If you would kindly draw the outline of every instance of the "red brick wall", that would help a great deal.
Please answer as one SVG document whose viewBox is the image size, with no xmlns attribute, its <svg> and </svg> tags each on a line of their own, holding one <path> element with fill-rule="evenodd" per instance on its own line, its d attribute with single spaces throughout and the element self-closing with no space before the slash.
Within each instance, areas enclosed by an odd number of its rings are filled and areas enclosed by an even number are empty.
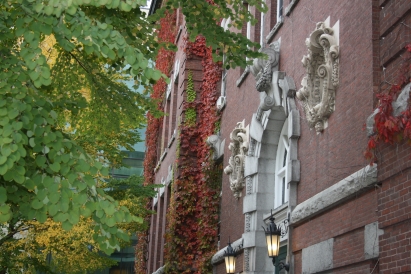
<svg viewBox="0 0 411 274">
<path fill-rule="evenodd" d="M 384 235 L 380 236 L 380 265 L 381 273 L 404 273 L 411 270 L 411 181 L 411 171 L 409 167 L 410 150 L 408 148 L 408 162 L 408 167 L 404 167 L 401 171 L 397 172 L 383 181 L 379 196 L 379 218 L 380 228 L 384 230 Z"/>
<path fill-rule="evenodd" d="M 302 56 L 308 54 L 304 41 L 315 28 L 316 23 L 324 20 L 330 15 L 332 27 L 338 19 L 340 23 L 340 84 L 336 94 L 336 100 L 335 111 L 331 116 L 328 122 L 328 126 L 323 133 L 317 135 L 315 131 L 308 128 L 303 109 L 297 101 L 301 117 L 301 135 L 299 143 L 299 159 L 304 159 L 301 163 L 301 182 L 298 187 L 298 203 L 300 203 L 363 167 L 368 163 L 362 155 L 367 143 L 367 138 L 363 131 L 363 124 L 372 111 L 373 107 L 372 68 L 372 7 L 370 1 L 338 1 L 329 6 L 329 1 L 300 1 L 294 9 L 289 17 L 285 17 L 284 25 L 280 29 L 276 37 L 281 37 L 281 46 L 280 69 L 293 77 L 297 85 L 297 89 L 301 87 L 300 82 L 305 73 L 304 69 L 301 63 Z"/>
<path fill-rule="evenodd" d="M 334 270 L 333 269 L 333 274 L 362 274 L 379 273 L 378 265 L 378 261 L 372 260 L 371 261 L 367 261 L 359 263 L 350 264 L 343 267 L 338 268 Z"/>
<path fill-rule="evenodd" d="M 342 234 L 334 238 L 334 252 L 333 257 L 334 261 L 333 266 L 335 268 L 348 265 L 355 263 L 360 262 L 364 260 L 364 228 L 360 226 L 360 228 L 350 231 L 350 233 Z"/>
<path fill-rule="evenodd" d="M 352 199 L 339 206 L 328 211 L 294 228 L 292 252 L 295 252 L 312 245 L 334 237 L 338 237 L 344 235 L 348 235 L 370 223 L 377 221 L 378 216 L 377 207 L 377 191 L 373 189 Z"/>
<path fill-rule="evenodd" d="M 371 114 L 376 103 L 374 92 L 386 89 L 383 81 L 392 82 L 396 78 L 401 61 L 400 56 L 406 43 L 411 41 L 411 11 L 411 2 L 406 0 L 380 0 L 366 1 L 362 0 L 338 1 L 320 0 L 300 0 L 272 40 L 281 38 L 280 69 L 293 78 L 298 90 L 305 71 L 301 63 L 302 58 L 308 52 L 304 41 L 315 28 L 316 23 L 330 17 L 332 27 L 339 19 L 340 29 L 340 84 L 336 94 L 335 112 L 330 117 L 327 128 L 320 135 L 309 129 L 301 105 L 297 102 L 301 117 L 301 134 L 298 154 L 301 164 L 301 178 L 298 188 L 297 201 L 301 203 L 367 165 L 368 161 L 362 156 L 367 144 L 367 135 L 362 129 L 367 117 Z M 378 180 L 381 187 L 369 190 L 318 216 L 294 228 L 292 237 L 295 273 L 302 273 L 302 249 L 330 238 L 334 238 L 334 273 L 397 273 L 410 271 L 411 237 L 411 181 L 410 162 L 411 148 L 407 145 L 386 145 L 379 149 Z M 245 120 L 246 125 L 250 124 L 252 113 L 256 111 L 260 101 L 251 72 L 239 88 L 235 82 L 240 78 L 242 70 L 238 68 L 227 72 L 227 104 L 222 113 L 221 137 L 227 141 L 224 150 L 224 168 L 231 154 L 228 148 L 230 134 L 238 122 Z M 244 230 L 243 199 L 235 200 L 230 189 L 228 177 L 224 173 L 221 204 L 220 249 L 225 247 L 230 236 L 232 242 L 240 238 Z M 201 78 L 201 61 L 194 59 L 187 60 L 181 50 L 176 55 L 182 67 L 177 91 L 172 103 L 176 102 L 176 117 L 180 117 L 188 69 L 192 71 L 197 91 Z M 364 226 L 378 220 L 380 228 L 384 229 L 384 235 L 380 236 L 380 261 L 364 259 Z M 156 183 L 167 176 L 169 165 L 175 162 L 175 141 L 156 174 Z M 276 23 L 276 1 L 266 1 L 270 9 L 265 21 L 266 35 Z M 251 36 L 257 40 L 260 24 L 252 29 Z M 237 260 L 237 271 L 241 271 L 243 259 L 241 255 Z M 218 264 L 216 273 L 225 273 L 224 264 Z M 164 237 L 154 234 L 152 228 L 150 245 L 154 245 L 154 237 Z M 284 9 L 290 1 L 284 0 Z M 180 38 L 179 49 L 184 44 Z M 156 270 L 152 262 L 153 268 L 150 273 Z"/>
<path fill-rule="evenodd" d="M 273 41 L 281 37 L 280 69 L 293 77 L 298 90 L 305 71 L 301 63 L 302 57 L 308 53 L 304 41 L 315 28 L 316 23 L 325 20 L 329 15 L 331 27 L 339 20 L 340 70 L 340 83 L 336 93 L 335 111 L 328 120 L 328 126 L 321 135 L 308 128 L 304 112 L 299 102 L 297 102 L 301 117 L 301 136 L 299 140 L 299 158 L 301 162 L 301 178 L 297 192 L 297 204 L 302 202 L 366 166 L 368 162 L 364 159 L 363 154 L 367 144 L 367 138 L 363 128 L 366 119 L 373 111 L 374 87 L 379 75 L 374 76 L 373 69 L 378 59 L 372 53 L 376 45 L 373 41 L 378 30 L 373 23 L 373 1 L 332 1 L 299 1 L 289 17 L 285 17 L 283 26 L 279 30 Z M 334 259 L 333 263 L 336 273 L 370 273 L 375 264 L 364 258 L 364 226 L 378 220 L 378 190 L 371 189 L 366 192 L 358 195 L 335 208 L 329 210 L 294 228 L 292 237 L 295 273 L 302 273 L 301 249 L 334 237 Z"/>
<path fill-rule="evenodd" d="M 378 156 L 379 171 L 378 178 L 382 185 L 379 191 L 378 200 L 379 224 L 380 228 L 384 230 L 384 234 L 380 238 L 380 273 L 384 274 L 391 273 L 411 273 L 411 267 L 411 168 L 411 149 L 409 144 L 396 144 L 394 145 L 386 144 L 379 147 Z M 380 65 L 382 69 L 380 81 L 380 91 L 387 92 L 392 84 L 396 84 L 398 76 L 401 72 L 401 69 L 404 65 L 402 56 L 404 53 L 404 46 L 411 42 L 411 2 L 402 0 L 396 1 L 391 0 L 389 1 L 380 1 L 380 36 L 379 43 Z"/>
<path fill-rule="evenodd" d="M 157 206 L 152 209 L 158 213 L 154 214 L 151 219 L 150 233 L 149 254 L 148 268 L 147 273 L 151 273 L 157 270 L 163 263 L 164 240 L 166 213 L 164 202 L 162 203 L 160 199 Z M 186 79 L 187 75 L 184 71 L 186 65 L 184 52 L 178 51 L 176 54 L 175 60 L 180 59 L 180 73 L 178 83 L 173 86 L 171 99 L 168 103 L 170 106 L 170 119 L 164 123 L 163 128 L 167 127 L 170 133 L 165 130 L 160 131 L 162 135 L 157 138 L 165 143 L 164 148 L 166 148 L 175 127 L 177 127 L 179 117 L 181 116 L 181 107 L 182 103 L 185 98 Z M 175 155 L 177 140 L 177 135 L 176 139 L 168 150 L 167 154 L 156 172 L 155 184 L 161 184 L 167 177 L 169 173 L 169 165 L 174 166 L 175 162 Z M 184 34 L 185 30 L 183 30 L 177 45 L 180 49 L 184 44 L 185 42 L 182 38 Z M 184 24 L 181 12 L 178 17 L 179 19 L 178 26 Z M 166 200 L 169 205 L 169 191 L 166 190 L 167 192 L 162 200 Z"/>
<path fill-rule="evenodd" d="M 411 273 L 411 221 L 409 217 L 408 219 L 404 221 L 383 229 L 385 234 L 380 237 L 380 267 L 381 273 L 385 274 L 398 273 Z"/>
</svg>

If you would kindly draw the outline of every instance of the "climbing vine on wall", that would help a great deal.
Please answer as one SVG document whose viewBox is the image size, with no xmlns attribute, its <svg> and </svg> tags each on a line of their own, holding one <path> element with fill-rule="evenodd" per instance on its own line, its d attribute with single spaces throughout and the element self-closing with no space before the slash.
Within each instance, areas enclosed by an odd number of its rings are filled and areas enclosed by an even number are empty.
<svg viewBox="0 0 411 274">
<path fill-rule="evenodd" d="M 187 97 L 186 101 L 187 103 L 184 116 L 185 116 L 184 122 L 187 127 L 191 127 L 195 125 L 196 123 L 197 115 L 195 107 L 196 92 L 194 89 L 194 84 L 191 70 L 188 74 L 187 79 L 186 97 Z"/>
<path fill-rule="evenodd" d="M 160 133 L 160 126 L 163 122 L 163 118 L 153 116 L 150 112 L 147 115 L 148 122 L 146 132 L 146 152 L 144 162 L 144 171 L 145 185 L 154 184 L 155 175 L 154 171 L 159 155 L 157 155 L 158 137 Z M 176 33 L 175 25 L 176 19 L 176 11 L 170 11 L 159 21 L 160 25 L 158 33 L 159 41 L 165 42 L 165 44 L 174 42 Z M 148 240 L 149 238 L 148 231 L 137 235 L 138 241 L 136 248 L 136 262 L 135 269 L 137 274 L 146 274 L 148 254 Z M 156 68 L 160 70 L 163 73 L 169 76 L 171 71 L 175 53 L 173 50 L 168 50 L 167 45 L 159 51 L 156 62 Z M 153 90 L 151 97 L 158 100 L 158 108 L 163 112 L 163 108 L 161 103 L 164 97 L 167 85 L 165 81 L 162 79 L 153 86 Z M 151 205 L 150 201 L 147 201 L 147 208 L 151 210 Z M 149 222 L 149 217 L 144 221 Z"/>
<path fill-rule="evenodd" d="M 392 103 L 396 100 L 404 87 L 411 82 L 411 43 L 405 47 L 406 51 L 405 55 L 403 57 L 403 65 L 399 70 L 399 75 L 396 83 L 392 85 L 387 93 L 383 92 L 376 95 L 379 101 L 377 106 L 378 112 L 374 117 L 375 124 L 374 125 L 374 134 L 369 138 L 367 148 L 365 154 L 366 158 L 373 162 L 377 161 L 376 150 L 380 143 L 390 143 L 388 144 L 399 143 L 405 141 L 411 145 L 411 108 L 410 99 L 408 99 L 408 105 L 405 111 L 401 112 L 397 117 L 393 113 L 393 107 Z"/>
<path fill-rule="evenodd" d="M 213 63 L 211 49 L 206 47 L 204 38 L 200 36 L 193 42 L 187 42 L 185 50 L 188 58 L 197 57 L 202 58 L 203 78 L 199 94 L 192 92 L 194 85 L 191 86 L 191 80 L 187 80 L 187 100 L 183 106 L 186 116 L 189 109 L 194 109 L 196 114 L 195 126 L 185 123 L 180 124 L 179 131 L 179 156 L 177 164 L 178 175 L 173 184 L 173 191 L 170 203 L 171 210 L 167 216 L 167 227 L 165 253 L 166 273 L 212 273 L 211 257 L 217 250 L 216 240 L 217 236 L 219 201 L 219 196 L 221 185 L 222 166 L 213 162 L 210 156 L 210 148 L 206 143 L 206 139 L 215 132 L 215 127 L 220 118 L 219 114 L 216 109 L 216 102 L 218 97 L 217 84 L 221 77 L 221 64 Z"/>
</svg>

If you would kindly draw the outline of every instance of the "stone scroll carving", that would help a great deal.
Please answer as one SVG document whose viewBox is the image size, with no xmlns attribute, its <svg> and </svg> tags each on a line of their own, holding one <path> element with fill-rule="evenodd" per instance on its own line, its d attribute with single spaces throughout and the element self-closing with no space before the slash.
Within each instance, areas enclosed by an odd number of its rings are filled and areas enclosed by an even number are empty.
<svg viewBox="0 0 411 274">
<path fill-rule="evenodd" d="M 254 59 L 253 64 L 250 68 L 251 73 L 255 76 L 256 82 L 256 89 L 260 92 L 268 92 L 271 88 L 271 84 L 273 75 L 273 71 L 277 70 L 279 69 L 274 69 L 278 66 L 279 60 L 279 41 L 272 43 L 269 47 L 261 49 L 261 52 L 267 55 L 269 59 L 260 58 Z"/>
<path fill-rule="evenodd" d="M 228 166 L 224 169 L 224 173 L 229 176 L 230 187 L 234 194 L 234 197 L 238 199 L 242 196 L 242 190 L 245 184 L 244 173 L 244 162 L 246 154 L 248 150 L 249 144 L 249 128 L 244 126 L 244 121 L 238 122 L 235 128 L 230 135 L 230 143 L 228 147 L 232 154 L 229 159 Z"/>
<path fill-rule="evenodd" d="M 306 44 L 308 49 L 308 54 L 303 57 L 302 62 L 305 69 L 306 73 L 301 83 L 302 86 L 296 94 L 297 98 L 302 102 L 303 106 L 310 128 L 315 128 L 318 134 L 323 131 L 326 126 L 326 123 L 330 115 L 334 112 L 335 102 L 335 93 L 339 84 L 339 47 L 333 29 L 329 27 L 323 21 L 316 24 L 316 28 L 306 40 Z"/>
</svg>

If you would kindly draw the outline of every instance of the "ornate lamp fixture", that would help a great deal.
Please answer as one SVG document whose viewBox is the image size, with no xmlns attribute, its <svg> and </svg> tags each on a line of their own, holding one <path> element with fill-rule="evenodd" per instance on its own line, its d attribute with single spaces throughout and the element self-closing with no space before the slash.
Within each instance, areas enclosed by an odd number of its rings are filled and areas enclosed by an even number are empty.
<svg viewBox="0 0 411 274">
<path fill-rule="evenodd" d="M 237 245 L 236 249 L 232 248 L 230 240 L 230 236 L 229 239 L 228 245 L 225 251 L 224 250 L 225 263 L 226 267 L 226 271 L 228 274 L 232 274 L 235 273 L 235 263 L 236 257 L 239 252 L 243 247 L 243 241 L 241 244 Z"/>
<path fill-rule="evenodd" d="M 280 237 L 284 236 L 287 234 L 288 230 L 288 220 L 284 220 L 281 224 L 277 226 L 274 222 L 275 218 L 273 216 L 271 211 L 271 215 L 269 219 L 271 221 L 270 222 L 266 228 L 263 227 L 265 233 L 269 259 L 270 258 L 272 258 L 273 265 L 276 266 L 275 261 L 276 261 L 276 257 L 278 257 L 280 246 Z M 276 265 L 282 269 L 284 268 L 287 272 L 289 269 L 289 264 L 285 264 L 282 262 L 280 262 Z"/>
<path fill-rule="evenodd" d="M 235 273 L 236 251 L 232 248 L 230 241 L 231 240 L 229 240 L 227 248 L 224 252 L 225 262 L 226 268 L 226 272 L 229 274 Z"/>
</svg>

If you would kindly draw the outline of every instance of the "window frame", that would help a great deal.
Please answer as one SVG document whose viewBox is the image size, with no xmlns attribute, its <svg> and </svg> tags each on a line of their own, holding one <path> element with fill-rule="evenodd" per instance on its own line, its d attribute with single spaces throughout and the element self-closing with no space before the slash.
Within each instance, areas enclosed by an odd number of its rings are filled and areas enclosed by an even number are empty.
<svg viewBox="0 0 411 274">
<path fill-rule="evenodd" d="M 282 20 L 282 19 L 284 12 L 284 0 L 277 0 L 277 22 L 283 21 Z"/>
<path fill-rule="evenodd" d="M 277 149 L 275 165 L 275 171 L 274 194 L 274 208 L 277 208 L 284 204 L 288 202 L 289 198 L 289 194 L 288 179 L 289 175 L 288 172 L 288 168 L 290 159 L 290 155 L 289 150 L 290 150 L 288 134 L 288 119 L 286 119 L 283 125 L 280 135 Z"/>
</svg>

